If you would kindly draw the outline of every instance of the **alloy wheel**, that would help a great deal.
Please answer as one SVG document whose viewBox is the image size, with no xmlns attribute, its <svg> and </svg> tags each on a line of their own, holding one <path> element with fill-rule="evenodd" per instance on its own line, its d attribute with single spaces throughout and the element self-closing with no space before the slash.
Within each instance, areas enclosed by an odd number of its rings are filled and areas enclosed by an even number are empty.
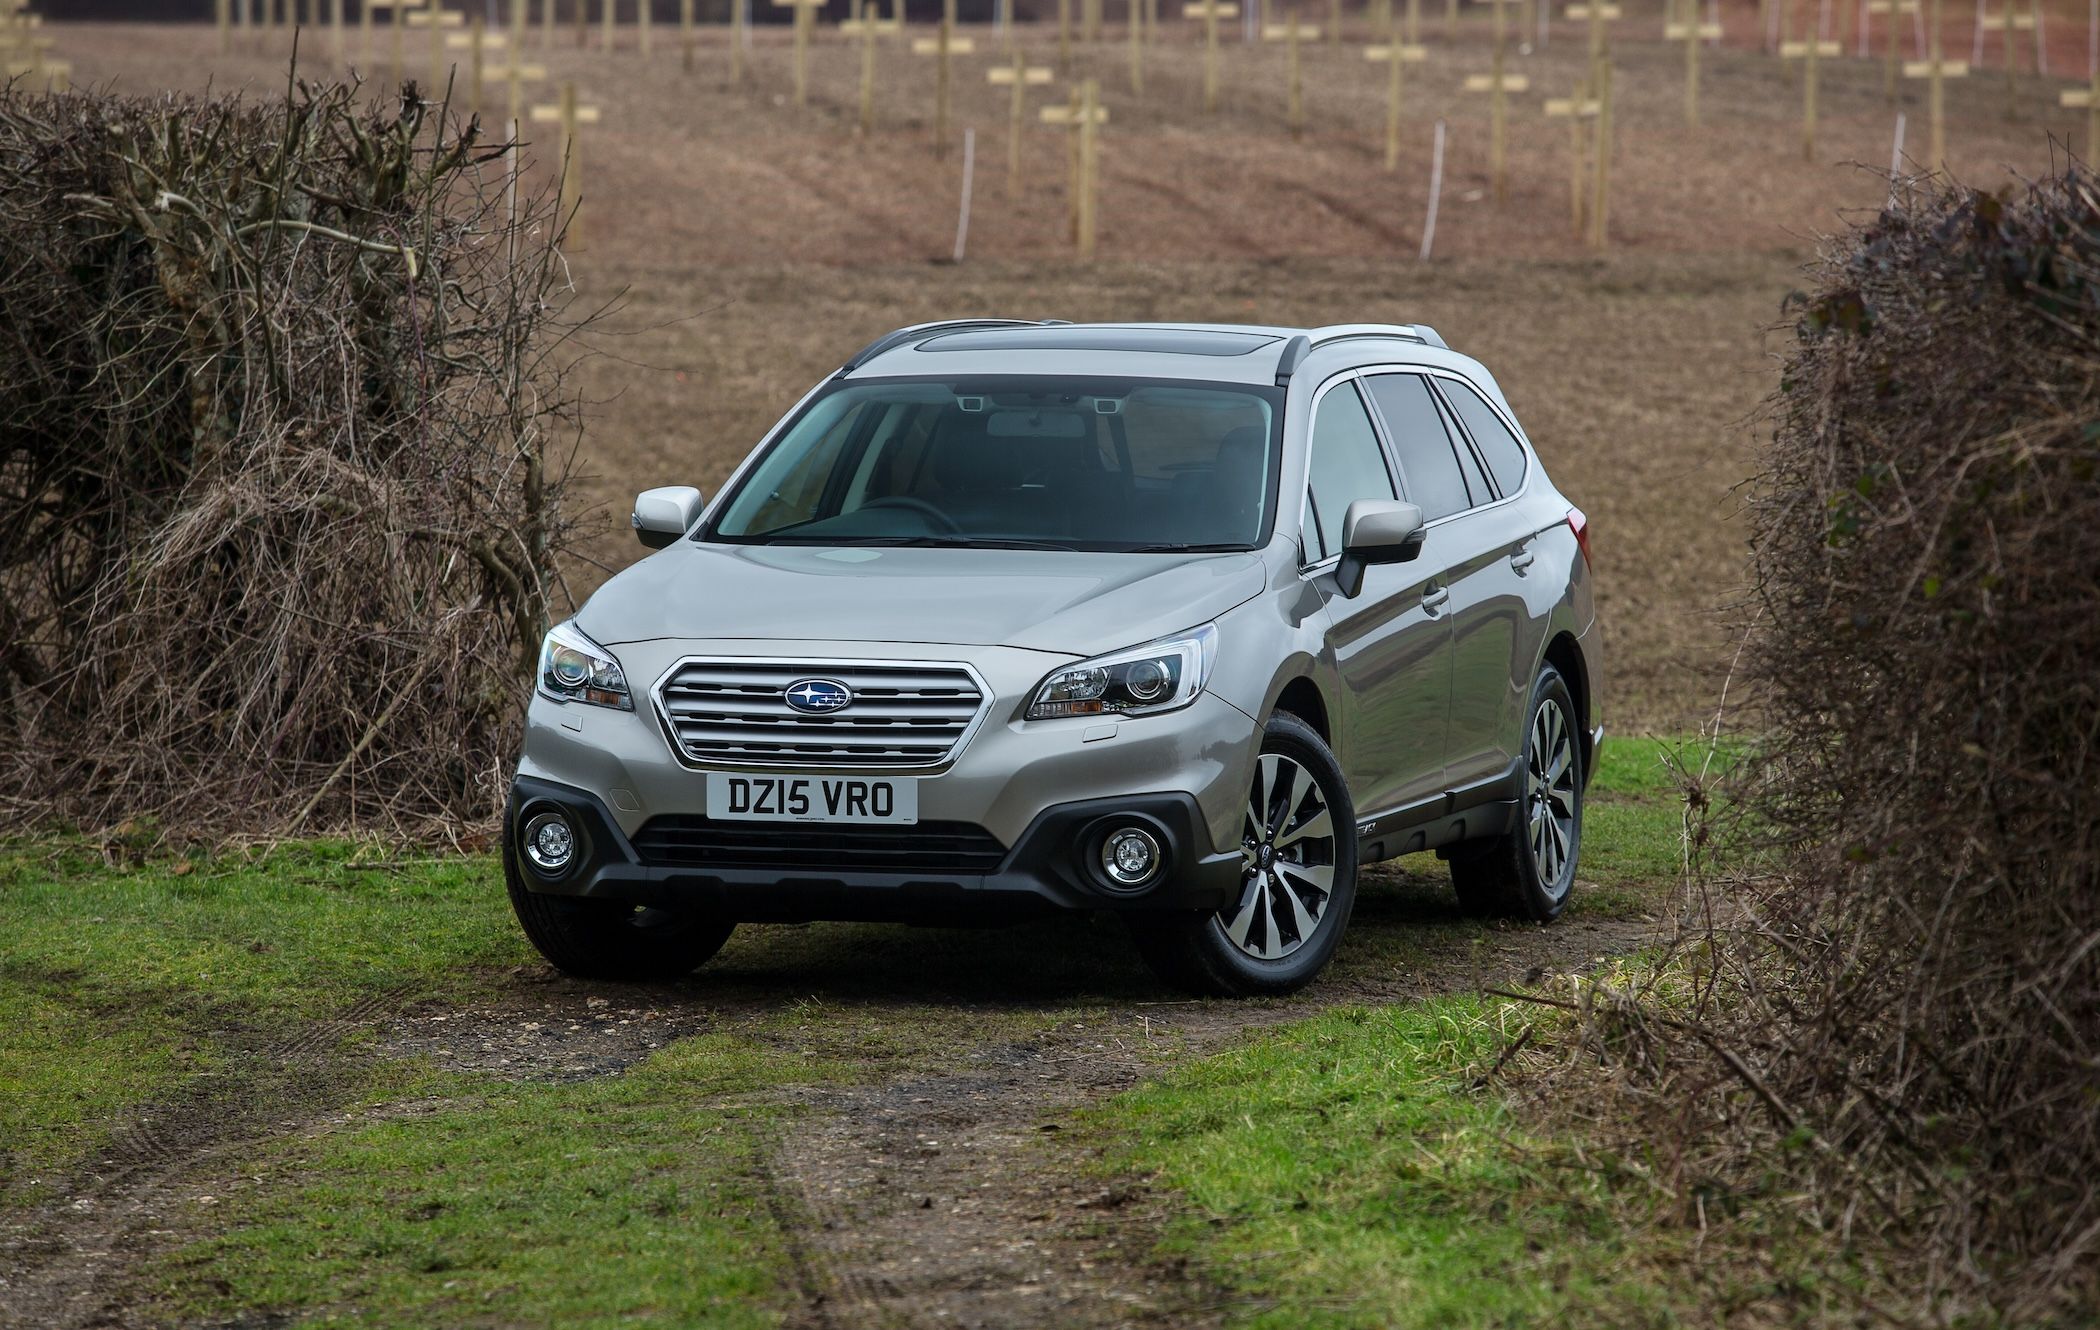
<svg viewBox="0 0 2100 1330">
<path fill-rule="evenodd" d="M 1243 825 L 1243 885 L 1240 900 L 1217 916 L 1226 937 L 1239 950 L 1258 959 L 1275 961 L 1293 953 L 1313 936 L 1333 894 L 1336 832 L 1328 799 L 1311 771 L 1290 757 L 1272 753 L 1260 755 Z"/>
<path fill-rule="evenodd" d="M 1556 702 L 1548 701 L 1534 715 L 1527 747 L 1526 810 L 1528 842 L 1539 883 L 1550 895 L 1558 897 L 1567 889 L 1561 878 L 1570 858 L 1577 829 L 1577 798 L 1573 738 L 1565 713 Z"/>
</svg>

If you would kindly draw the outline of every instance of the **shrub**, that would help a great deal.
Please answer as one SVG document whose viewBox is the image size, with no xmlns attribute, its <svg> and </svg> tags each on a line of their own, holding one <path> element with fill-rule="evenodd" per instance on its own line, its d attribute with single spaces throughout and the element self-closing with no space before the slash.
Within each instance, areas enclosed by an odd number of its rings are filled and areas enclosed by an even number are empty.
<svg viewBox="0 0 2100 1330">
<path fill-rule="evenodd" d="M 1763 750 L 1731 795 L 1759 871 L 1732 882 L 1707 874 L 1691 944 L 1646 984 L 1583 995 L 1583 1066 L 1609 1072 L 1589 1099 L 1687 1223 L 1792 1212 L 1813 1240 L 1853 1253 L 1876 1313 L 1907 1321 L 1982 1315 L 2016 1324 L 2079 1319 L 2100 1303 L 2100 206 L 2087 179 L 2071 174 L 2002 196 L 1922 186 L 1821 254 L 1772 403 L 1772 445 L 1749 502 L 1757 594 L 1736 682 L 1747 685 Z"/>
<path fill-rule="evenodd" d="M 0 92 L 0 802 L 13 816 L 97 826 L 154 816 L 215 830 L 483 819 L 492 811 L 567 530 L 560 503 L 575 424 L 563 383 L 557 217 L 509 182 L 510 145 L 488 145 L 407 89 L 393 106 L 361 107 L 353 87 L 299 84 L 279 103 Z"/>
</svg>

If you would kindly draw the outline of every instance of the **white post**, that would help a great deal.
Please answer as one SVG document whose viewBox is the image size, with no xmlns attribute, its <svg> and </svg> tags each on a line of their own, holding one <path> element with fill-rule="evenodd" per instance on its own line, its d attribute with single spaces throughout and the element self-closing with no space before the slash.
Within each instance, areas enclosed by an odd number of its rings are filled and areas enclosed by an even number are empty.
<svg viewBox="0 0 2100 1330">
<path fill-rule="evenodd" d="M 972 200 L 974 169 L 974 127 L 965 127 L 962 184 L 959 215 L 952 260 L 959 265 L 964 260 Z"/>
<path fill-rule="evenodd" d="M 1896 199 L 1896 181 L 1901 172 L 1906 125 L 1906 115 L 1900 111 L 1896 115 L 1890 171 L 1891 179 L 1888 206 L 1893 206 Z M 1897 16 L 1892 13 L 1891 20 Z"/>
<path fill-rule="evenodd" d="M 1446 126 L 1441 118 L 1435 125 L 1431 175 L 1427 213 L 1419 258 L 1420 262 L 1427 262 L 1431 255 L 1440 199 Z"/>
</svg>

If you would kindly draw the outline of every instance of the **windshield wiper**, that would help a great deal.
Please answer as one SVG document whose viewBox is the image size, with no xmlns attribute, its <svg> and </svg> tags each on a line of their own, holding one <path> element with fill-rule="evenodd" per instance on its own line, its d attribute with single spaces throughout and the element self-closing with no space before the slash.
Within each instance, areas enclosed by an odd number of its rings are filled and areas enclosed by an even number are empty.
<svg viewBox="0 0 2100 1330">
<path fill-rule="evenodd" d="M 1175 543 L 1169 542 L 1135 546 L 1116 552 L 1141 553 L 1189 553 L 1244 552 L 1246 548 L 1243 544 L 1227 543 Z"/>
</svg>

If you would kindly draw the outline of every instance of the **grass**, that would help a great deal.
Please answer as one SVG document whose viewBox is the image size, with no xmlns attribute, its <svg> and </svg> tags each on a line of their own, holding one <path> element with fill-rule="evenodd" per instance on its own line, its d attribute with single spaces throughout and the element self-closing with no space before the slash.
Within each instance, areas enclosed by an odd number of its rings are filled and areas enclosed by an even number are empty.
<svg viewBox="0 0 2100 1330">
<path fill-rule="evenodd" d="M 1643 1254 L 1619 1223 L 1606 1185 L 1492 1094 L 1473 1088 L 1506 1042 L 1507 1006 L 1449 997 L 1385 1009 L 1340 1009 L 1278 1030 L 1232 1051 L 1175 1070 L 1092 1113 L 1091 1125 L 1117 1141 L 1106 1162 L 1118 1172 L 1148 1174 L 1181 1195 L 1190 1210 L 1171 1230 L 1166 1245 L 1237 1295 L 1235 1324 L 1296 1330 L 1354 1327 L 1517 1326 L 1597 1319 L 1613 1324 L 1668 1322 L 1674 1309 L 1669 1292 L 1641 1275 Z"/>
<path fill-rule="evenodd" d="M 473 991 L 477 968 L 522 963 L 530 954 L 504 908 L 499 872 L 491 859 L 436 860 L 399 869 L 360 867 L 360 847 L 326 842 L 208 858 L 168 857 L 113 867 L 92 847 L 70 842 L 0 846 L 0 1087 L 0 1198 L 20 1200 L 19 1174 L 64 1166 L 101 1142 L 113 1122 L 180 1083 L 218 1070 L 298 1027 L 375 994 L 414 984 L 456 997 Z"/>
<path fill-rule="evenodd" d="M 510 917 L 496 864 L 486 857 L 376 864 L 372 846 L 313 843 L 198 858 L 48 841 L 0 847 L 0 1205 L 40 1203 L 122 1125 L 202 1085 L 236 1108 L 245 1097 L 310 1124 L 192 1174 L 196 1190 L 159 1221 L 184 1237 L 146 1272 L 154 1310 L 171 1318 L 214 1319 L 265 1308 L 326 1324 L 416 1326 L 492 1323 L 768 1325 L 794 1282 L 761 1160 L 802 1085 L 952 1070 L 956 1020 L 977 1040 L 1028 1040 L 1065 1021 L 1107 1019 L 1108 1007 L 1158 996 L 1118 932 L 1084 917 L 993 935 L 841 926 L 742 933 L 706 973 L 713 1000 L 761 1004 L 732 1027 L 673 1041 L 620 1074 L 567 1083 L 499 1081 L 356 1043 L 323 1050 L 324 1078 L 307 1085 L 272 1052 L 289 1037 L 378 994 L 466 1008 L 516 993 L 508 971 L 534 959 Z M 1668 1299 L 1611 1273 L 1633 1260 L 1591 1173 L 1538 1167 L 1557 1149 L 1470 1081 L 1498 1045 L 1487 1007 L 1449 1000 L 1327 1014 L 1225 1055 L 1182 1065 L 1162 1046 L 1163 1078 L 1097 1114 L 1123 1168 L 1160 1174 L 1215 1222 L 1183 1225 L 1174 1242 L 1248 1291 L 1256 1325 L 1494 1324 L 1595 1307 L 1645 1314 Z M 1581 913 L 1653 913 L 1675 872 L 1680 815 L 1659 742 L 1613 740 L 1590 786 Z M 1338 978 L 1435 962 L 1479 928 L 1452 912 L 1426 858 L 1344 950 Z"/>
<path fill-rule="evenodd" d="M 1665 1325 L 1703 1317 L 1690 1291 L 1666 1273 L 1671 1238 L 1626 1224 L 1643 1200 L 1632 1181 L 1555 1132 L 1486 1083 L 1498 1058 L 1531 1013 L 1501 1001 L 1451 996 L 1385 1008 L 1343 1008 L 1269 1031 L 1227 1053 L 1185 1064 L 1091 1112 L 1088 1125 L 1108 1138 L 1107 1168 L 1154 1177 L 1187 1204 L 1165 1244 L 1234 1294 L 1232 1324 L 1311 1330 L 1375 1327 L 1516 1326 L 1584 1321 Z M 1587 796 L 1583 877 L 1593 884 L 1572 907 L 1578 912 L 1654 911 L 1680 865 L 1681 802 L 1670 759 L 1680 746 L 1659 740 L 1608 741 Z"/>
<path fill-rule="evenodd" d="M 776 1324 L 791 1279 L 759 1158 L 779 1110 L 747 1101 L 787 1084 L 852 1077 L 851 1065 L 818 1063 L 740 1038 L 710 1033 L 674 1043 L 623 1075 L 561 1085 L 516 1085 L 469 1077 L 436 1077 L 370 1121 L 314 1139 L 277 1143 L 253 1192 L 240 1199 L 238 1223 L 163 1262 L 159 1283 L 166 1305 L 190 1317 L 232 1315 L 259 1307 L 299 1313 L 322 1325 L 433 1326 L 496 1324 L 762 1326 Z M 210 1223 L 200 1204 L 192 1220 Z"/>
</svg>

